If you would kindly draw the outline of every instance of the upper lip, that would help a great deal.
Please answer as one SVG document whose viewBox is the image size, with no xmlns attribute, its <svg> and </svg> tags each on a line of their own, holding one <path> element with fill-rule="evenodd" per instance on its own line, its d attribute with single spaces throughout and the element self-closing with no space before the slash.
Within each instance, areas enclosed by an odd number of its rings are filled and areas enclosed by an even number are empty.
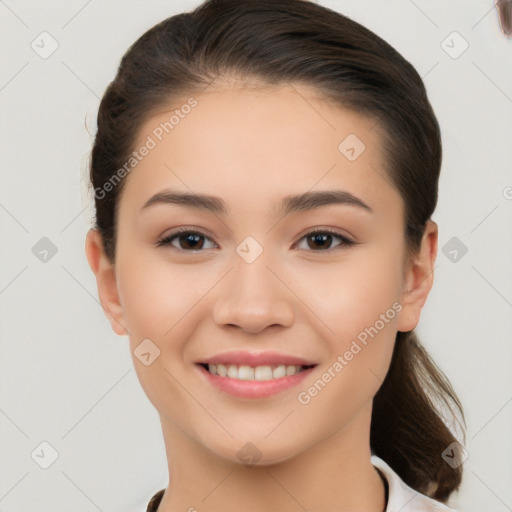
<svg viewBox="0 0 512 512">
<path fill-rule="evenodd" d="M 212 356 L 197 362 L 201 364 L 220 364 L 227 365 L 231 364 L 239 366 L 241 365 L 256 366 L 285 364 L 286 365 L 298 365 L 305 366 L 316 365 L 317 363 L 302 357 L 272 351 L 256 352 L 242 351 L 239 350 L 226 352 Z"/>
</svg>

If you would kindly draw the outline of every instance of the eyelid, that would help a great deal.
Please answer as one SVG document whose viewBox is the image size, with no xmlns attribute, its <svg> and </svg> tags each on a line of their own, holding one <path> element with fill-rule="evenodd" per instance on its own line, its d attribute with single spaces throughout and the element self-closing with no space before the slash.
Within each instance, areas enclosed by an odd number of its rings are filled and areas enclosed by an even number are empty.
<svg viewBox="0 0 512 512">
<path fill-rule="evenodd" d="M 317 233 L 327 233 L 341 238 L 347 241 L 352 243 L 356 243 L 356 241 L 352 235 L 347 234 L 343 233 L 340 229 L 336 228 L 319 226 L 320 227 L 309 228 L 303 231 L 297 238 L 297 242 L 303 239 L 305 236 Z"/>
<path fill-rule="evenodd" d="M 178 249 L 172 246 L 170 240 L 178 237 L 183 234 L 195 234 L 199 236 L 203 237 L 213 242 L 213 243 L 217 248 L 218 245 L 209 234 L 207 234 L 203 228 L 199 228 L 184 226 L 186 227 L 180 227 L 173 230 L 168 234 L 159 237 L 155 245 L 158 247 L 164 246 L 170 246 L 175 249 L 182 252 L 203 252 L 209 249 L 204 249 L 196 251 L 190 250 L 191 251 L 186 251 L 182 249 Z"/>
<path fill-rule="evenodd" d="M 303 231 L 297 238 L 292 247 L 296 247 L 298 243 L 308 236 L 319 234 L 327 234 L 340 239 L 341 243 L 335 247 L 324 250 L 310 250 L 306 252 L 319 253 L 328 253 L 343 248 L 348 249 L 358 244 L 351 236 L 340 233 L 339 229 L 319 226 L 313 228 L 309 228 Z M 185 250 L 171 246 L 171 242 L 183 234 L 194 234 L 209 240 L 218 248 L 219 246 L 209 234 L 207 234 L 203 228 L 198 228 L 185 226 L 172 230 L 170 233 L 159 238 L 156 243 L 156 247 L 162 247 L 169 246 L 180 252 L 187 253 L 199 253 L 207 251 L 212 249 Z"/>
<path fill-rule="evenodd" d="M 339 249 L 348 249 L 356 245 L 358 243 L 350 236 L 348 236 L 338 231 L 337 229 L 324 227 L 318 227 L 314 228 L 310 228 L 303 232 L 297 239 L 293 246 L 294 247 L 305 238 L 316 234 L 326 234 L 340 239 L 341 243 L 335 247 L 324 250 L 320 250 L 316 251 L 312 250 L 306 251 L 313 253 L 331 253 Z"/>
</svg>

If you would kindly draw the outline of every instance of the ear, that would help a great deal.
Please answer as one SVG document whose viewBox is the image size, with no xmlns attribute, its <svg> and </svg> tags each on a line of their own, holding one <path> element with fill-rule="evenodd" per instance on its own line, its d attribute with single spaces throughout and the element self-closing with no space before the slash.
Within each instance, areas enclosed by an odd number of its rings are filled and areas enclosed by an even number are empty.
<svg viewBox="0 0 512 512">
<path fill-rule="evenodd" d="M 434 276 L 434 266 L 437 254 L 438 244 L 438 226 L 434 221 L 429 220 L 426 225 L 420 248 L 418 254 L 408 260 L 405 271 L 404 278 L 404 288 L 401 300 L 402 308 L 398 322 L 398 331 L 407 332 L 413 330 L 417 325 L 419 321 L 421 311 L 426 301 L 433 284 Z"/>
<path fill-rule="evenodd" d="M 101 235 L 98 230 L 90 229 L 86 235 L 85 250 L 89 264 L 96 277 L 99 298 L 103 309 L 115 333 L 119 335 L 124 335 L 128 334 L 127 330 L 124 326 L 124 322 L 123 317 L 116 280 L 115 268 L 114 264 L 109 261 L 104 251 Z"/>
</svg>

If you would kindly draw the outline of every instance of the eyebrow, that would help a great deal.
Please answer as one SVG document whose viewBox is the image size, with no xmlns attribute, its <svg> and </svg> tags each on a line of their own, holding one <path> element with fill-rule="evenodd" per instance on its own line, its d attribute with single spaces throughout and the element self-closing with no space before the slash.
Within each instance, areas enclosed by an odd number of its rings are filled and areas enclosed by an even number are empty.
<svg viewBox="0 0 512 512">
<path fill-rule="evenodd" d="M 293 212 L 306 211 L 314 209 L 322 206 L 334 204 L 346 205 L 356 207 L 366 211 L 370 213 L 374 213 L 373 209 L 362 200 L 349 192 L 342 190 L 326 190 L 324 191 L 311 191 L 296 195 L 289 195 L 284 197 L 279 207 L 274 209 L 275 215 L 283 217 Z M 189 207 L 214 213 L 223 216 L 229 215 L 230 209 L 224 200 L 215 196 L 200 194 L 182 192 L 169 189 L 166 189 L 150 197 L 145 203 L 141 209 L 144 210 L 156 205 L 173 204 Z"/>
</svg>

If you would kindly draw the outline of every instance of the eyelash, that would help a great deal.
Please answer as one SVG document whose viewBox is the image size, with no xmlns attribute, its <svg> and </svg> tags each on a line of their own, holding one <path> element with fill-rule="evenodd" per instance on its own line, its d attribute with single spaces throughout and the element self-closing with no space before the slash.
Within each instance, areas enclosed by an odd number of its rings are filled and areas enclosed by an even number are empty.
<svg viewBox="0 0 512 512">
<path fill-rule="evenodd" d="M 342 243 L 336 247 L 317 251 L 311 249 L 311 252 L 331 252 L 331 251 L 350 247 L 356 244 L 356 243 L 345 236 L 335 231 L 328 229 L 314 229 L 314 230 L 307 232 L 300 237 L 299 242 L 308 237 L 319 234 L 327 234 L 340 239 Z M 180 228 L 160 239 L 155 243 L 158 247 L 170 245 L 173 240 L 181 235 L 188 234 L 197 235 L 204 238 L 211 239 L 205 234 L 196 230 L 188 228 Z M 202 252 L 202 250 L 187 250 L 174 247 L 172 248 L 179 251 L 196 253 L 198 252 Z"/>
</svg>

